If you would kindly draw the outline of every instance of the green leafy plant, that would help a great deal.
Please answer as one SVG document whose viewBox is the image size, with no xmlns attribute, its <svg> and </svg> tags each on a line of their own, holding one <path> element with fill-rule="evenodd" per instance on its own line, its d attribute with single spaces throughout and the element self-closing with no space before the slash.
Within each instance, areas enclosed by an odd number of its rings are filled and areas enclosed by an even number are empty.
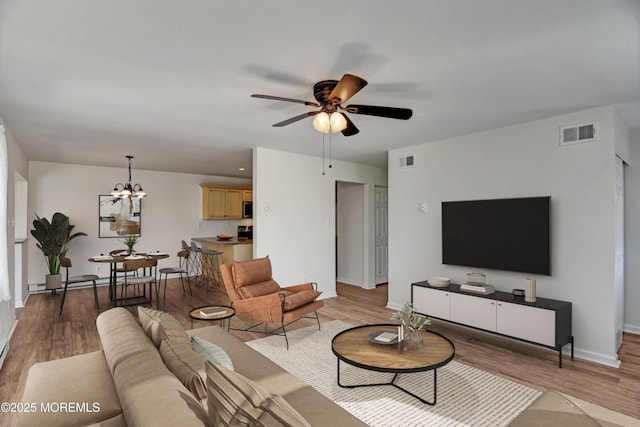
<svg viewBox="0 0 640 427">
<path fill-rule="evenodd" d="M 401 310 L 395 312 L 391 317 L 392 320 L 400 321 L 403 326 L 413 332 L 424 329 L 426 325 L 430 324 L 430 320 L 425 316 L 419 314 L 414 311 L 414 308 L 411 302 L 405 302 Z"/>
<path fill-rule="evenodd" d="M 123 241 L 122 241 L 127 247 L 129 251 L 129 253 L 133 253 L 134 246 L 138 241 L 139 240 L 139 236 L 133 235 L 127 235 Z"/>
<path fill-rule="evenodd" d="M 70 224 L 68 216 L 59 212 L 55 212 L 50 222 L 47 218 L 41 218 L 36 213 L 36 218 L 33 222 L 33 228 L 30 233 L 38 242 L 36 246 L 43 252 L 48 268 L 49 274 L 60 274 L 60 262 L 59 257 L 66 255 L 68 248 L 67 246 L 70 241 L 79 236 L 87 236 L 87 234 L 82 232 L 72 233 L 72 231 L 75 226 Z"/>
</svg>

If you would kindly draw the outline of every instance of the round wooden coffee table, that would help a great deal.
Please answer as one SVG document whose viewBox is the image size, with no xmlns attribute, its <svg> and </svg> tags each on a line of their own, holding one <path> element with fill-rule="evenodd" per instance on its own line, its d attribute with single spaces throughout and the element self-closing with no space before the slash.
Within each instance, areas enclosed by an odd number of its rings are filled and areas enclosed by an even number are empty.
<svg viewBox="0 0 640 427">
<path fill-rule="evenodd" d="M 223 328 L 225 319 L 229 319 L 237 313 L 233 307 L 221 305 L 208 305 L 206 306 L 196 307 L 189 311 L 189 316 L 191 320 L 191 328 L 193 328 L 193 320 L 210 321 L 220 321 Z"/>
<path fill-rule="evenodd" d="M 423 338 L 423 345 L 418 349 L 404 352 L 400 352 L 397 344 L 380 344 L 370 341 L 369 334 L 376 331 L 382 331 L 397 332 L 397 325 L 387 324 L 376 324 L 359 326 L 348 329 L 336 335 L 332 341 L 332 350 L 338 359 L 337 368 L 337 381 L 339 386 L 346 388 L 386 385 L 392 385 L 426 404 L 435 405 L 437 397 L 437 368 L 444 366 L 454 358 L 455 348 L 452 342 L 442 335 L 432 331 L 420 331 Z M 373 371 L 393 373 L 392 381 L 385 383 L 345 385 L 340 382 L 340 365 L 341 361 L 353 366 Z M 433 370 L 433 400 L 429 402 L 395 383 L 399 374 L 421 372 Z"/>
</svg>

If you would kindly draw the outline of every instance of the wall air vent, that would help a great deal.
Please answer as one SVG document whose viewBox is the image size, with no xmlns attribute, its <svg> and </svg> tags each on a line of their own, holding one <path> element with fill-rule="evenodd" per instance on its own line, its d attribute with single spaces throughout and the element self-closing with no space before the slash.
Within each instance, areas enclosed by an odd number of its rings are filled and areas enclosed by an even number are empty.
<svg viewBox="0 0 640 427">
<path fill-rule="evenodd" d="M 414 156 L 412 155 L 407 155 L 398 158 L 398 167 L 401 168 L 406 168 L 413 167 L 414 165 Z"/>
<path fill-rule="evenodd" d="M 582 143 L 593 142 L 597 141 L 596 122 L 588 123 L 563 127 L 560 128 L 560 146 Z"/>
</svg>

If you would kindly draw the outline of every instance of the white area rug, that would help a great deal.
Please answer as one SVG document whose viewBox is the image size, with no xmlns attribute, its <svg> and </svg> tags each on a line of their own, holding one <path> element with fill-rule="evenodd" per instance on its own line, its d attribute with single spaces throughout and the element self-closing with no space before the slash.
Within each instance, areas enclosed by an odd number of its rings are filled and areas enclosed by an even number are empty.
<svg viewBox="0 0 640 427">
<path fill-rule="evenodd" d="M 536 390 L 500 377 L 454 361 L 439 369 L 437 375 L 437 402 L 435 406 L 426 405 L 392 386 L 363 387 L 351 389 L 338 387 L 336 377 L 337 359 L 331 350 L 331 340 L 339 332 L 353 326 L 338 320 L 322 324 L 319 332 L 316 326 L 304 328 L 288 333 L 290 346 L 287 351 L 283 337 L 272 336 L 246 343 L 285 369 L 304 381 L 366 423 L 373 426 L 505 426 L 541 394 Z M 397 380 L 398 384 L 428 400 L 432 400 L 433 372 L 402 374 Z M 359 369 L 341 362 L 341 380 L 343 384 L 370 383 L 390 380 L 393 375 Z"/>
</svg>

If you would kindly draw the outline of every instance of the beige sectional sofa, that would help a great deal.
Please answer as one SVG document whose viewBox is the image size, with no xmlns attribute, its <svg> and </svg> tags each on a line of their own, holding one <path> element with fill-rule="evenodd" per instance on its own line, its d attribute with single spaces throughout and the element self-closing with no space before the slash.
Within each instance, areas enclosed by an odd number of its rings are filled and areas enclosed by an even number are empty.
<svg viewBox="0 0 640 427">
<path fill-rule="evenodd" d="M 92 353 L 35 364 L 29 371 L 22 402 L 30 403 L 32 411 L 22 412 L 17 420 L 17 426 L 219 426 L 241 413 L 245 423 L 261 425 L 364 426 L 358 419 L 218 326 L 211 326 L 184 332 L 172 316 L 149 309 L 139 309 L 138 319 L 124 308 L 114 308 L 98 315 L 97 325 L 103 349 Z M 233 362 L 232 371 L 204 361 L 200 355 L 190 351 L 190 335 L 197 336 L 222 348 Z M 258 422 L 247 421 L 257 416 Z"/>
</svg>

